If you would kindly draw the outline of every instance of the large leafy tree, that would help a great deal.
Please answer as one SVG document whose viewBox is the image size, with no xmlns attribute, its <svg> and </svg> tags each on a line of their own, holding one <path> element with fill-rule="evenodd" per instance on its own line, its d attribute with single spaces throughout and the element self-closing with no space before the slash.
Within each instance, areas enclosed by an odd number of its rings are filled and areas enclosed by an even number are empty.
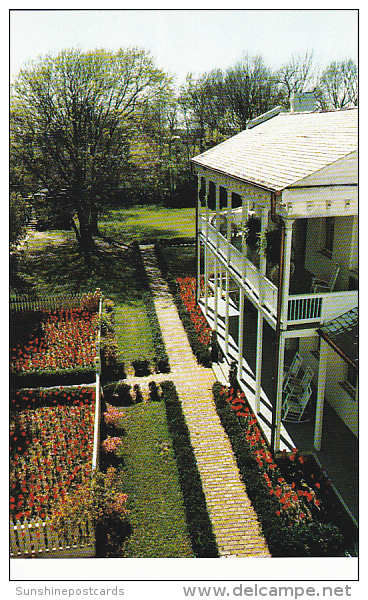
<svg viewBox="0 0 368 600">
<path fill-rule="evenodd" d="M 25 185 L 28 192 L 43 188 L 48 189 L 47 200 L 52 203 L 55 211 L 61 213 L 69 219 L 81 248 L 87 250 L 90 246 L 97 226 L 99 210 L 115 195 L 117 189 L 129 172 L 130 141 L 136 115 L 163 91 L 169 82 L 164 73 L 155 67 L 149 54 L 141 50 L 133 48 L 111 52 L 103 50 L 88 52 L 76 50 L 65 50 L 55 57 L 47 56 L 21 71 L 12 89 L 11 108 L 11 160 L 12 180 L 20 189 Z"/>
</svg>

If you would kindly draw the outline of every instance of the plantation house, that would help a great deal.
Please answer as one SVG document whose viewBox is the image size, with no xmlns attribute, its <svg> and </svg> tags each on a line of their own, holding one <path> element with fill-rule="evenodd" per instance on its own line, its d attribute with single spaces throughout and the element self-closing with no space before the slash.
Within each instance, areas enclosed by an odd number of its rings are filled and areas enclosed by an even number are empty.
<svg viewBox="0 0 368 600">
<path fill-rule="evenodd" d="M 324 112 L 313 110 L 287 113 L 276 108 L 249 123 L 246 130 L 192 159 L 192 163 L 198 178 L 197 230 L 198 274 L 197 299 L 210 325 L 217 332 L 217 339 L 228 363 L 236 362 L 238 379 L 257 416 L 260 425 L 275 451 L 291 448 L 293 442 L 285 428 L 288 407 L 297 407 L 294 418 L 303 421 L 303 410 L 315 412 L 314 446 L 318 451 L 321 446 L 324 403 L 328 402 L 354 434 L 358 435 L 357 376 L 358 237 L 357 126 L 357 108 Z M 313 377 L 311 385 L 294 379 L 295 387 L 287 388 L 285 374 L 294 357 L 303 364 L 298 374 Z"/>
</svg>

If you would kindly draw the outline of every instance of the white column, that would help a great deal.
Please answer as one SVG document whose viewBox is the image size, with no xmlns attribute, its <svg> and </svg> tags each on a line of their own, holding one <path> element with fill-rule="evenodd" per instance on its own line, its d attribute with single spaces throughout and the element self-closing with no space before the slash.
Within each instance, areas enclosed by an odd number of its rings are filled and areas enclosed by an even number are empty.
<svg viewBox="0 0 368 600">
<path fill-rule="evenodd" d="M 263 339 L 263 316 L 260 310 L 258 310 L 257 329 L 257 335 L 256 358 L 256 371 L 255 376 L 256 376 L 255 399 L 255 404 L 256 412 L 259 413 L 260 411 L 261 384 L 262 372 L 262 361 Z"/>
<path fill-rule="evenodd" d="M 321 449 L 322 432 L 324 403 L 327 368 L 328 346 L 327 342 L 322 337 L 321 339 L 319 356 L 318 377 L 317 393 L 316 412 L 314 439 L 314 446 L 316 450 L 320 451 Z"/>
<path fill-rule="evenodd" d="M 238 381 L 242 377 L 243 355 L 244 326 L 244 288 L 240 287 L 239 313 L 238 336 Z"/>
<path fill-rule="evenodd" d="M 285 221 L 285 229 L 284 252 L 284 258 L 283 281 L 282 297 L 281 318 L 282 328 L 286 328 L 287 324 L 288 302 L 289 295 L 290 275 L 291 252 L 292 246 L 292 233 L 293 220 L 289 221 Z"/>
<path fill-rule="evenodd" d="M 230 254 L 231 232 L 231 193 L 226 189 L 227 199 L 227 258 L 226 281 L 226 297 L 225 320 L 225 351 L 228 355 L 229 333 L 229 304 L 230 282 L 229 270 L 230 260 Z"/>
<path fill-rule="evenodd" d="M 277 384 L 276 410 L 275 413 L 275 427 L 274 452 L 278 452 L 280 449 L 281 425 L 282 407 L 282 390 L 283 384 L 284 362 L 285 341 L 285 337 L 283 331 L 280 334 L 278 361 Z"/>
<path fill-rule="evenodd" d="M 220 291 L 219 288 L 219 279 L 218 274 L 219 268 L 218 259 L 219 239 L 218 235 L 220 223 L 220 187 L 217 183 L 215 187 L 216 201 L 216 217 L 215 221 L 216 237 L 216 255 L 214 259 L 215 263 L 214 282 L 214 289 L 215 293 L 214 302 L 214 313 L 215 311 L 214 320 L 214 327 L 217 334 L 218 330 L 218 299 Z M 221 286 L 222 289 L 222 283 Z"/>
<path fill-rule="evenodd" d="M 256 412 L 259 413 L 260 411 L 261 386 L 262 372 L 263 337 L 263 315 L 258 307 L 257 332 L 256 361 L 256 371 L 255 402 Z M 266 257 L 262 252 L 260 255 L 259 284 L 259 308 L 264 304 L 264 278 L 266 274 Z M 264 234 L 267 228 L 268 222 L 268 207 L 263 207 L 261 215 L 261 234 Z"/>
<path fill-rule="evenodd" d="M 201 178 L 202 177 L 198 176 L 197 191 L 197 217 L 198 221 L 197 244 L 197 302 L 199 302 L 200 296 L 200 254 L 201 252 L 200 233 L 202 225 L 201 216 L 201 202 L 200 198 L 201 184 Z"/>
<path fill-rule="evenodd" d="M 208 228 L 209 222 L 209 208 L 208 204 L 209 190 L 209 180 L 206 179 L 205 184 L 205 211 L 206 229 L 206 233 L 205 240 L 206 238 L 204 249 L 204 283 L 205 287 L 204 291 L 205 297 L 205 313 L 207 316 L 208 308 L 208 280 L 209 276 L 208 271 L 208 248 L 209 226 Z"/>
</svg>

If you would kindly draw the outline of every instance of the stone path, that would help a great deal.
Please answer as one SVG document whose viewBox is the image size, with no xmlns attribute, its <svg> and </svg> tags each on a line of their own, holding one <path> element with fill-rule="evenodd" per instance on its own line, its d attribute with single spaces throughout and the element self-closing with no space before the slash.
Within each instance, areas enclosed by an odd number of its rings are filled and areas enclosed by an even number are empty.
<svg viewBox="0 0 368 600">
<path fill-rule="evenodd" d="M 206 499 L 208 511 L 221 557 L 269 557 L 270 554 L 260 528 L 255 511 L 252 507 L 239 473 L 229 440 L 223 429 L 216 411 L 212 393 L 212 387 L 216 380 L 213 370 L 198 365 L 192 351 L 172 297 L 166 283 L 162 278 L 156 262 L 153 245 L 141 246 L 142 255 L 153 295 L 156 310 L 171 368 L 171 373 L 141 378 L 128 378 L 127 383 L 138 383 L 143 386 L 153 380 L 158 383 L 164 380 L 173 380 L 179 396 L 190 435 Z"/>
</svg>

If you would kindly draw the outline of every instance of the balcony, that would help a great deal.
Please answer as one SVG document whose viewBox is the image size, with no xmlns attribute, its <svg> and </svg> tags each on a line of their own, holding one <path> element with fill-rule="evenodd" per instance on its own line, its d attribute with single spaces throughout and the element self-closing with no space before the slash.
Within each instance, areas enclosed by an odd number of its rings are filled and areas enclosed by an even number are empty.
<svg viewBox="0 0 368 600">
<path fill-rule="evenodd" d="M 262 275 L 258 267 L 238 249 L 231 243 L 206 220 L 200 219 L 200 239 L 217 259 L 219 265 L 228 268 L 231 277 L 239 288 L 243 288 L 247 296 L 254 305 L 262 309 L 265 317 L 273 328 L 276 324 L 278 287 L 266 275 Z M 323 293 L 309 293 L 312 274 L 299 266 L 291 276 L 288 303 L 287 326 L 306 326 L 317 327 L 321 324 L 328 321 L 358 305 L 358 290 Z M 213 281 L 213 269 L 210 265 L 210 271 L 208 275 L 209 282 Z M 210 306 L 214 301 L 210 294 L 208 300 Z"/>
</svg>

